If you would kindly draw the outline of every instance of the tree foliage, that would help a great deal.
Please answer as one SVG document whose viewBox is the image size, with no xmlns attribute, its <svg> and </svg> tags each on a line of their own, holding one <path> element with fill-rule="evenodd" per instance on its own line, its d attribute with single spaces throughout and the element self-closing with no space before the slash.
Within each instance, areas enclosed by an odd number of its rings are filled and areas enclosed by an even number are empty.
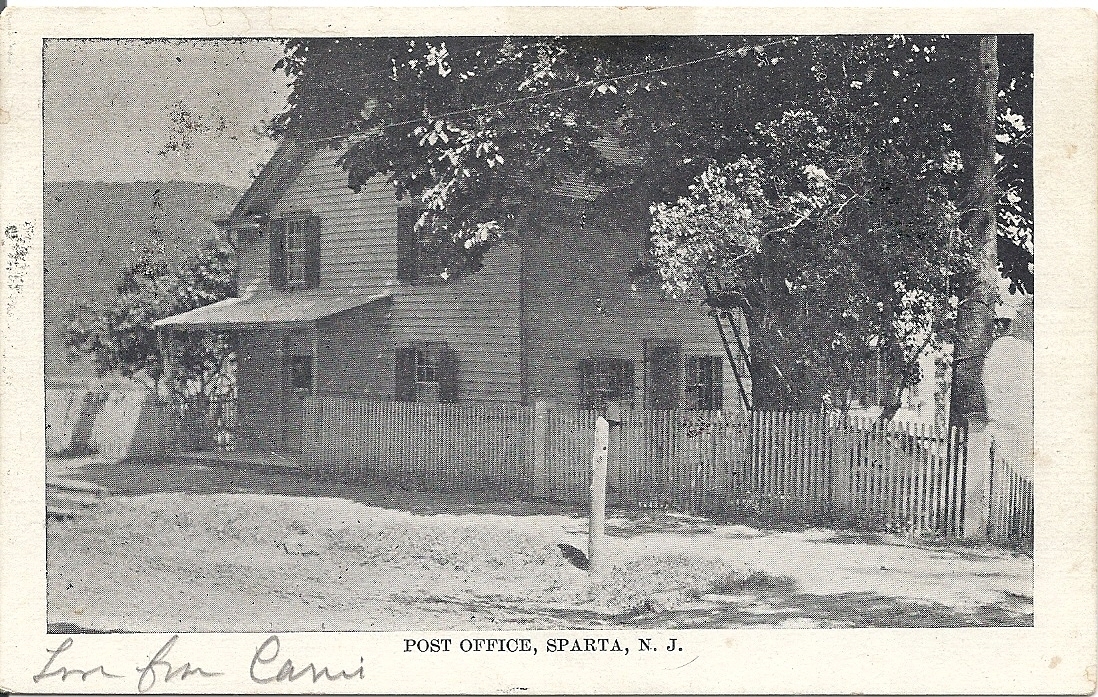
<svg viewBox="0 0 1098 697">
<path fill-rule="evenodd" d="M 222 241 L 212 240 L 201 246 L 197 252 L 177 265 L 169 261 L 162 244 L 156 243 L 144 248 L 117 285 L 115 298 L 101 307 L 77 307 L 69 326 L 66 342 L 69 351 L 91 354 L 101 375 L 113 373 L 159 383 L 163 375 L 163 358 L 157 330 L 153 322 L 236 295 L 237 269 L 234 250 Z M 210 332 L 186 332 L 168 343 L 174 372 L 170 390 L 180 398 L 207 394 L 231 373 L 232 348 L 225 336 Z"/>
<path fill-rule="evenodd" d="M 918 181 L 867 161 L 862 141 L 832 131 L 807 112 L 788 112 L 779 122 L 758 126 L 754 159 L 745 156 L 725 167 L 709 166 L 685 198 L 653 207 L 653 251 L 664 281 L 684 294 L 692 287 L 703 288 L 705 302 L 721 317 L 741 310 L 748 323 L 754 406 L 758 408 L 816 409 L 823 405 L 846 407 L 852 384 L 864 365 L 881 354 L 893 379 L 885 403 L 895 404 L 902 389 L 918 380 L 918 355 L 930 345 L 940 345 L 940 319 L 949 315 L 948 287 L 953 271 L 967 262 L 960 240 L 951 235 L 958 215 L 948 199 L 941 197 L 941 182 L 957 165 L 947 160 L 925 168 Z M 911 163 L 890 161 L 890 166 L 905 170 Z"/>
<path fill-rule="evenodd" d="M 502 37 L 291 40 L 278 67 L 294 80 L 288 107 L 273 123 L 273 132 L 345 149 L 340 160 L 354 189 L 381 173 L 398 193 L 422 204 L 453 268 L 477 268 L 486 249 L 522 230 L 502 223 L 516 202 L 534 203 L 568 180 L 596 184 L 610 210 L 652 205 L 653 263 L 669 287 L 701 298 L 719 321 L 740 309 L 749 321 L 753 391 L 757 407 L 807 408 L 844 403 L 853 369 L 871 353 L 881 350 L 898 387 L 917 379 L 916 350 L 951 336 L 956 308 L 979 254 L 961 233 L 973 212 L 967 156 L 977 147 L 971 102 L 974 36 L 817 36 L 813 37 Z M 1006 37 L 999 126 L 1003 269 L 1020 288 L 1032 288 L 1032 222 L 1029 108 L 1032 86 L 1032 38 Z"/>
</svg>

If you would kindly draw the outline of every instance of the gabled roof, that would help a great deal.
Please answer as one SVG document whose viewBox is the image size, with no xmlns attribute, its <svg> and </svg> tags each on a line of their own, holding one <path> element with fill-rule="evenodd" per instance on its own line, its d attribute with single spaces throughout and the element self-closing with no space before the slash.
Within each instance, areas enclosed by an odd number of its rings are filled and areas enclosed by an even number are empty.
<svg viewBox="0 0 1098 697">
<path fill-rule="evenodd" d="M 317 289 L 310 289 L 293 292 L 285 292 L 272 290 L 260 291 L 248 296 L 228 299 L 156 321 L 154 327 L 203 327 L 210 328 L 254 324 L 278 324 L 308 322 L 337 314 L 390 297 L 389 293 L 367 295 L 348 293 L 338 294 Z"/>
<path fill-rule="evenodd" d="M 275 152 L 242 196 L 232 211 L 230 219 L 238 219 L 257 213 L 268 213 L 289 183 L 301 172 L 308 160 L 317 151 L 317 146 L 310 143 L 304 143 L 289 137 L 282 140 Z"/>
<path fill-rule="evenodd" d="M 292 137 L 286 137 L 235 206 L 229 220 L 240 219 L 259 213 L 269 213 L 287 186 L 302 170 L 308 161 L 321 146 L 311 143 L 304 143 Z M 606 191 L 605 187 L 575 174 L 561 179 L 550 189 L 550 193 L 575 200 L 593 201 Z M 603 137 L 591 144 L 608 159 L 617 164 L 638 164 L 642 159 L 635 152 L 619 144 L 617 140 L 610 137 Z"/>
</svg>

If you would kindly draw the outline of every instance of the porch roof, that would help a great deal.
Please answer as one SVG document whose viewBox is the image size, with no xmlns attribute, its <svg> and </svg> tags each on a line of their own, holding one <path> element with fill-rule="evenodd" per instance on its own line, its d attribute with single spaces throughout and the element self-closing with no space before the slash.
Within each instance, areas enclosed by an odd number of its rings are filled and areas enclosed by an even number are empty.
<svg viewBox="0 0 1098 697">
<path fill-rule="evenodd" d="M 154 327 L 218 327 L 255 324 L 278 324 L 308 322 L 336 314 L 390 297 L 389 293 L 372 294 L 334 293 L 317 289 L 311 289 L 294 292 L 274 291 L 260 291 L 248 296 L 228 299 L 156 321 Z"/>
</svg>

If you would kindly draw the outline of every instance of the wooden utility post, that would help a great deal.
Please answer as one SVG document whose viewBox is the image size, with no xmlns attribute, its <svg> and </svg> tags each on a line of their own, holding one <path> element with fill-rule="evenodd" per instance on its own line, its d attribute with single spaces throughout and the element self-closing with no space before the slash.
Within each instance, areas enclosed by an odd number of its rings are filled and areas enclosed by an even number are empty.
<svg viewBox="0 0 1098 697">
<path fill-rule="evenodd" d="M 964 538 L 972 540 L 986 540 L 989 515 L 993 440 L 985 419 L 969 417 L 965 457 L 965 488 L 964 493 L 963 528 Z"/>
<path fill-rule="evenodd" d="M 588 559 L 588 568 L 591 575 L 601 574 L 605 569 L 604 549 L 605 535 L 605 514 L 608 464 L 612 427 L 615 432 L 620 425 L 618 405 L 611 402 L 607 407 L 605 416 L 601 415 L 597 418 L 591 472 Z"/>
</svg>

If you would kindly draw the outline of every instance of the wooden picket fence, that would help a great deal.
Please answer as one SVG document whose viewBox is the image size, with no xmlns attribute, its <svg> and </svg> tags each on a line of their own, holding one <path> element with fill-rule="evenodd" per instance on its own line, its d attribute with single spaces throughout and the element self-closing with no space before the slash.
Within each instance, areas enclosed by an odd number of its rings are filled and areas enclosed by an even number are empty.
<svg viewBox="0 0 1098 697">
<path fill-rule="evenodd" d="M 304 460 L 324 472 L 335 475 L 379 479 L 396 483 L 427 483 L 444 490 L 507 489 L 527 489 L 530 481 L 529 462 L 531 408 L 480 403 L 462 404 L 433 404 L 369 401 L 338 397 L 321 397 L 305 399 L 302 455 Z"/>
<path fill-rule="evenodd" d="M 620 427 L 611 430 L 607 499 L 613 505 L 672 509 L 693 514 L 716 514 L 732 519 L 840 524 L 942 537 L 964 537 L 968 433 L 959 427 L 943 433 L 924 425 L 880 422 L 851 416 L 755 411 L 747 418 L 721 412 L 622 410 Z M 543 498 L 584 506 L 588 500 L 596 411 L 499 404 L 430 404 L 367 401 L 339 396 L 319 396 L 304 400 L 302 458 L 306 466 L 329 474 L 417 484 L 448 491 L 504 490 L 518 497 Z M 991 469 L 988 533 L 993 540 L 1032 540 L 1033 483 L 1002 461 Z"/>
<path fill-rule="evenodd" d="M 1034 530 L 1034 493 L 1032 480 L 1022 475 L 1009 463 L 1002 458 L 994 457 L 991 466 L 990 509 L 988 528 L 989 539 L 1019 544 L 1032 550 Z"/>
</svg>

